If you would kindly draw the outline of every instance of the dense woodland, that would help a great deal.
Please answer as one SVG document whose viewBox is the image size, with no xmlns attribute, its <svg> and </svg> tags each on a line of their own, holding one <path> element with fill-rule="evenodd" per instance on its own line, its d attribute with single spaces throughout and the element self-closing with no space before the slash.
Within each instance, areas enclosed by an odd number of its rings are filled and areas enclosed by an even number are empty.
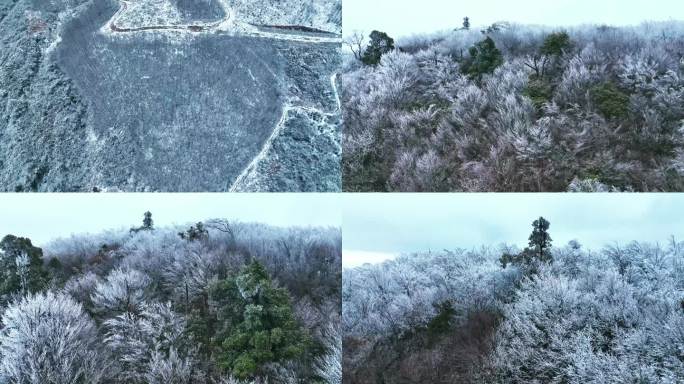
<svg viewBox="0 0 684 384">
<path fill-rule="evenodd" d="M 667 245 L 636 243 L 608 246 L 598 252 L 586 249 L 576 240 L 564 246 L 553 247 L 548 222 L 542 219 L 535 221 L 529 247 L 522 250 L 510 246 L 490 247 L 472 251 L 458 250 L 407 255 L 390 262 L 343 270 L 344 381 L 349 384 L 486 383 L 498 384 L 547 383 L 684 383 L 684 243 L 673 240 Z"/>
<path fill-rule="evenodd" d="M 637 27 L 583 26 L 563 30 L 498 22 L 482 31 L 470 29 L 470 20 L 465 20 L 463 28 L 450 32 L 407 38 L 397 42 L 382 32 L 374 31 L 368 41 L 364 34 L 354 34 L 346 40 L 350 50 L 342 78 L 345 127 L 344 142 L 344 187 L 351 191 L 684 191 L 682 151 L 684 138 L 684 22 L 646 23 Z"/>
<path fill-rule="evenodd" d="M 341 265 L 341 234 L 338 228 L 282 228 L 212 219 L 184 228 L 155 228 L 151 213 L 146 213 L 142 226 L 124 230 L 78 236 L 53 241 L 42 249 L 33 245 L 29 239 L 8 234 L 0 243 L 0 382 L 28 384 L 72 384 L 123 383 L 139 384 L 341 383 L 340 291 Z"/>
</svg>

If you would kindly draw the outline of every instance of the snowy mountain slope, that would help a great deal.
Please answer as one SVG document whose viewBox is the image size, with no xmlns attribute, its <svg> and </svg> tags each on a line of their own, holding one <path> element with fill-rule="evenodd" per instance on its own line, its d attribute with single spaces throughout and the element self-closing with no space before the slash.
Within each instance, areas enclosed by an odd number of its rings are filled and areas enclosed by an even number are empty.
<svg viewBox="0 0 684 384">
<path fill-rule="evenodd" d="M 4 62 L 0 73 L 0 190 L 64 191 L 68 190 L 183 191 L 227 191 L 250 165 L 262 164 L 258 154 L 274 152 L 266 145 L 288 108 L 310 108 L 333 117 L 325 121 L 324 140 L 317 135 L 303 137 L 310 144 L 281 150 L 276 154 L 287 166 L 278 173 L 250 172 L 250 179 L 258 181 L 260 190 L 339 190 L 339 153 L 329 149 L 339 147 L 339 115 L 330 79 L 340 65 L 339 43 L 333 37 L 301 32 L 260 31 L 239 26 L 248 24 L 225 11 L 225 3 L 206 0 L 195 3 L 179 0 L 119 1 L 55 1 L 37 6 L 32 1 L 18 0 L 7 12 L 8 16 L 0 22 L 0 62 Z M 304 124 L 289 124 L 285 136 L 313 135 L 310 128 L 320 124 L 314 120 Z M 312 167 L 304 155 L 318 152 L 321 166 Z"/>
<path fill-rule="evenodd" d="M 252 24 L 271 25 L 301 25 L 340 34 L 342 27 L 342 0 L 337 0 L 227 0 L 228 4 L 234 11 L 237 17 Z"/>
<path fill-rule="evenodd" d="M 157 26 L 172 26 L 219 21 L 226 17 L 226 13 L 219 0 L 205 0 L 194 4 L 187 1 L 175 0 L 139 0 L 135 1 L 123 1 L 122 6 L 116 21 L 116 26 L 122 29 L 137 28 L 143 28 Z"/>
<path fill-rule="evenodd" d="M 156 226 L 149 211 L 140 227 L 122 228 L 55 239 L 38 248 L 28 238 L 10 235 L 0 237 L 3 283 L 0 298 L 0 382 L 41 384 L 49 382 L 102 384 L 123 383 L 270 383 L 275 384 L 306 383 L 335 384 L 319 366 L 318 361 L 324 359 L 339 367 L 342 354 L 328 349 L 327 344 L 339 340 L 341 257 L 341 230 L 337 228 L 279 226 L 214 219 L 188 225 Z M 278 298 L 278 314 L 286 313 L 287 322 L 281 322 L 274 333 L 287 328 L 306 343 L 297 354 L 290 354 L 286 360 L 272 358 L 261 362 L 248 381 L 234 379 L 241 371 L 238 365 L 225 366 L 223 358 L 230 350 L 216 350 L 217 339 L 236 333 L 251 300 L 248 290 L 264 296 L 267 288 Z M 7 278 L 12 271 L 6 268 L 10 262 L 29 266 L 34 273 L 24 278 L 31 291 L 20 288 Z M 252 276 L 260 279 L 250 286 L 241 283 Z M 252 329 L 241 334 L 246 336 L 264 334 Z M 228 318 L 222 315 L 232 310 L 238 315 Z M 161 342 L 172 346 L 160 353 Z M 195 325 L 216 324 L 210 328 Z M 280 343 L 289 346 L 296 342 Z"/>
</svg>

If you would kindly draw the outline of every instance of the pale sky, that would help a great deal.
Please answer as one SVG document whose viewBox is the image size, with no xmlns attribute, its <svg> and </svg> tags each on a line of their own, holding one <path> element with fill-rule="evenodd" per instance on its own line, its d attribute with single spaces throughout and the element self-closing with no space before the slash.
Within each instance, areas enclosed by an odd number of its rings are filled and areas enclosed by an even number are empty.
<svg viewBox="0 0 684 384">
<path fill-rule="evenodd" d="M 365 262 L 379 262 L 402 253 L 420 251 L 475 247 L 508 243 L 524 247 L 531 230 L 530 223 L 542 214 L 551 222 L 550 232 L 556 246 L 561 246 L 573 239 L 594 250 L 615 242 L 624 243 L 634 240 L 666 243 L 671 234 L 684 241 L 684 194 L 343 194 L 125 194 L 0 194 L 0 237 L 9 233 L 30 238 L 39 246 L 51 240 L 75 234 L 130 227 L 141 224 L 143 211 L 151 210 L 156 226 L 191 223 L 212 218 L 224 218 L 282 226 L 343 226 L 344 266 L 353 266 Z"/>
<path fill-rule="evenodd" d="M 618 243 L 627 243 L 633 240 L 666 243 L 671 235 L 682 241 L 684 237 L 684 194 L 496 194 L 345 194 L 343 208 L 343 263 L 346 268 L 368 263 L 377 263 L 404 253 L 461 248 L 470 249 L 485 245 L 514 244 L 525 247 L 531 230 L 531 223 L 541 215 L 551 222 L 550 232 L 554 245 L 562 246 L 575 239 L 588 248 L 598 250 L 607 245 Z"/>
<path fill-rule="evenodd" d="M 283 226 L 341 226 L 341 207 L 335 194 L 158 194 L 151 193 L 139 194 L 128 193 L 115 194 L 0 194 L 0 238 L 7 234 L 28 237 L 37 245 L 43 245 L 53 239 L 83 233 L 95 233 L 110 229 L 128 228 L 141 225 L 144 211 L 152 211 L 155 227 L 177 224 L 185 224 L 213 218 L 221 218 Z"/>
<path fill-rule="evenodd" d="M 494 0 L 366 0 L 343 0 L 343 28 L 346 35 L 356 30 L 364 31 L 368 34 L 375 29 L 384 31 L 395 37 L 449 30 L 460 27 L 464 17 L 469 16 L 473 28 L 488 25 L 498 21 L 507 21 L 516 23 L 558 26 L 570 26 L 584 24 L 635 25 L 647 21 L 664 21 L 676 18 L 682 20 L 684 13 L 684 1 L 679 0 Z"/>
</svg>

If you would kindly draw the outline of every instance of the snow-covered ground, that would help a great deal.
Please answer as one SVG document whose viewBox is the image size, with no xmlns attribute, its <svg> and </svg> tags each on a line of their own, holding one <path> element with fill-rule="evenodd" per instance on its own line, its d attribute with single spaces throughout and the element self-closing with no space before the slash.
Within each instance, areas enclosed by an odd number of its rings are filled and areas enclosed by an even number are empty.
<svg viewBox="0 0 684 384">
<path fill-rule="evenodd" d="M 175 5 L 169 0 L 148 0 L 142 1 L 122 1 L 122 12 L 117 15 L 116 26 L 123 29 L 128 29 L 153 26 L 159 26 L 166 25 L 171 26 L 183 24 L 181 14 Z"/>
<path fill-rule="evenodd" d="M 168 31 L 194 33 L 223 33 L 311 43 L 341 43 L 340 36 L 328 36 L 317 34 L 297 33 L 294 29 L 285 31 L 263 30 L 260 26 L 304 27 L 337 32 L 337 28 L 328 28 L 332 26 L 311 22 L 318 11 L 325 12 L 326 8 L 322 5 L 307 8 L 303 13 L 297 15 L 285 11 L 282 4 L 268 12 L 263 10 L 258 13 L 264 17 L 255 18 L 253 9 L 242 4 L 232 4 L 232 0 L 215 0 L 223 9 L 223 17 L 215 20 L 196 20 L 184 18 L 177 6 L 170 0 L 119 0 L 120 8 L 102 28 L 101 33 L 108 34 L 155 31 Z M 314 18 L 328 18 L 320 15 Z M 302 14 L 306 17 L 301 18 Z"/>
<path fill-rule="evenodd" d="M 342 0 L 224 0 L 229 4 L 239 19 L 252 24 L 263 25 L 300 25 L 341 34 L 341 18 Z"/>
</svg>

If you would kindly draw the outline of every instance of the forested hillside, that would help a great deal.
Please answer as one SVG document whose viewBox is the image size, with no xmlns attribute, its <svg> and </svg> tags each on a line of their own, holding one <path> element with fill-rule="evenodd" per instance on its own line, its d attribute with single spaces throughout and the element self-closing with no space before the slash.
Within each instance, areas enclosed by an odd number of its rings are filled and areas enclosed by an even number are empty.
<svg viewBox="0 0 684 384">
<path fill-rule="evenodd" d="M 251 383 L 341 383 L 341 339 L 338 331 L 340 322 L 341 234 L 338 228 L 282 228 L 220 220 L 212 220 L 186 227 L 156 228 L 148 212 L 142 226 L 97 234 L 80 235 L 53 241 L 42 249 L 33 245 L 29 239 L 10 235 L 0 241 L 0 382 L 36 384 L 53 383 L 228 384 Z"/>
<path fill-rule="evenodd" d="M 341 5 L 339 0 L 308 1 L 299 8 L 292 5 L 300 1 L 259 0 L 0 0 L 0 191 L 33 192 L 150 191 L 183 192 L 339 191 L 341 187 L 341 116 L 335 78 L 341 63 L 339 32 Z"/>
<path fill-rule="evenodd" d="M 684 243 L 673 240 L 668 246 L 640 243 L 608 246 L 598 251 L 586 249 L 576 240 L 565 246 L 551 247 L 548 222 L 539 219 L 530 238 L 530 246 L 522 251 L 508 246 L 407 255 L 386 263 L 343 270 L 344 381 L 351 384 L 380 383 L 406 384 L 415 383 L 578 383 L 681 383 L 684 378 Z"/>
<path fill-rule="evenodd" d="M 463 28 L 450 32 L 395 41 L 385 34 L 375 31 L 366 43 L 358 33 L 347 40 L 354 53 L 349 55 L 342 80 L 345 127 L 344 142 L 344 181 L 346 191 L 677 191 L 684 190 L 682 152 L 684 137 L 684 24 L 680 22 L 646 23 L 637 27 L 584 26 L 562 29 L 499 23 L 480 31 L 471 30 L 469 20 Z"/>
</svg>

